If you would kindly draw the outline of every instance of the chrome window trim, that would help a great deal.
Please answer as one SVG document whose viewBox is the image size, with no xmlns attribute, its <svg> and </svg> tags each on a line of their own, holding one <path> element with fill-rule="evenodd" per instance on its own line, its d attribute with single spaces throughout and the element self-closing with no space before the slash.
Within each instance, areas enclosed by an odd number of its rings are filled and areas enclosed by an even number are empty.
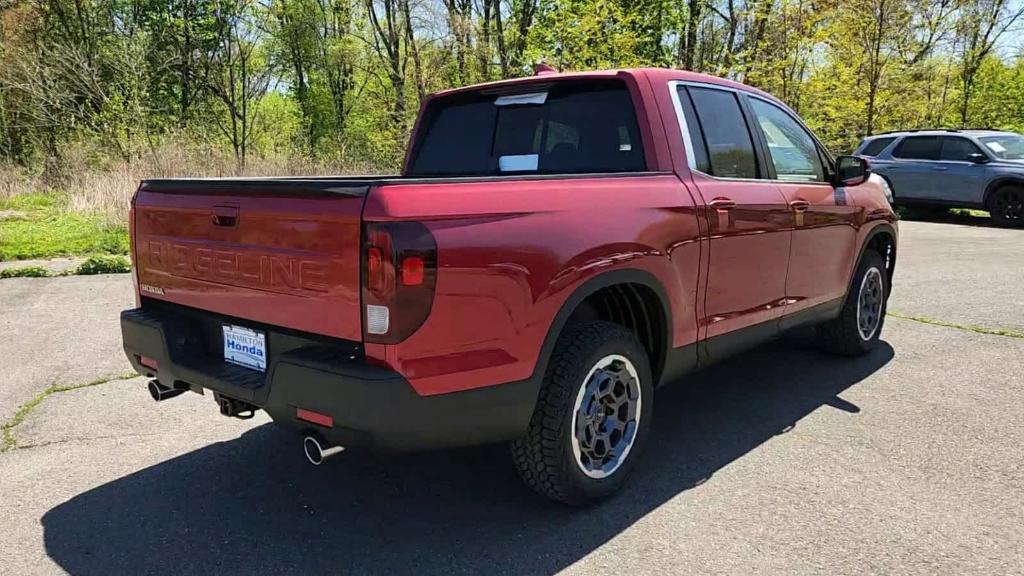
<svg viewBox="0 0 1024 576">
<path fill-rule="evenodd" d="M 799 182 L 784 180 L 761 178 L 718 177 L 697 169 L 691 137 L 682 107 L 678 92 L 678 86 L 692 86 L 705 89 L 718 90 L 732 93 L 738 96 L 741 92 L 746 95 L 756 97 L 769 103 L 779 106 L 770 100 L 740 89 L 709 83 L 681 80 L 669 80 L 668 87 L 683 140 L 688 169 L 705 177 L 718 181 L 729 182 L 783 183 L 791 185 L 826 185 L 832 187 L 832 183 L 819 181 Z M 809 133 L 818 146 L 827 151 L 813 134 L 798 118 L 798 123 Z M 752 143 L 756 148 L 756 143 Z M 830 155 L 829 160 L 833 160 Z"/>
<path fill-rule="evenodd" d="M 678 90 L 678 86 L 685 85 L 682 81 L 672 80 L 668 84 L 678 123 L 683 140 L 687 163 L 690 170 L 697 171 L 695 158 L 692 141 L 685 116 L 683 112 Z"/>
</svg>

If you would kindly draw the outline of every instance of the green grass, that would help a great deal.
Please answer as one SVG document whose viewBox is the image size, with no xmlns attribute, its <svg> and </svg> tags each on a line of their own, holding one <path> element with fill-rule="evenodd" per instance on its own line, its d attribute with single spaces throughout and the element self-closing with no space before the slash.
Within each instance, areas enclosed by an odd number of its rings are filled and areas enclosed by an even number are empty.
<svg viewBox="0 0 1024 576">
<path fill-rule="evenodd" d="M 985 218 L 989 218 L 990 215 L 989 212 L 980 210 L 972 209 L 955 208 L 950 210 L 950 213 L 954 216 L 966 217 Z"/>
<path fill-rule="evenodd" d="M 130 262 L 127 257 L 119 255 L 94 255 L 89 257 L 72 272 L 72 274 L 81 275 L 109 274 L 114 273 L 126 273 L 131 271 Z"/>
<path fill-rule="evenodd" d="M 112 226 L 98 216 L 67 211 L 62 196 L 54 194 L 31 193 L 0 200 L 0 211 L 7 211 L 17 215 L 0 219 L 0 261 L 94 254 L 127 254 L 129 246 L 126 226 Z"/>
<path fill-rule="evenodd" d="M 30 400 L 21 406 L 12 418 L 0 427 L 0 453 L 17 448 L 17 442 L 13 433 L 14 429 L 24 421 L 29 415 L 34 410 L 48 397 L 53 394 L 95 386 L 116 380 L 123 380 L 135 377 L 139 375 L 133 372 L 102 378 L 82 384 L 65 385 L 61 384 L 54 384 L 43 390 Z"/>
<path fill-rule="evenodd" d="M 0 279 L 24 277 L 48 277 L 52 275 L 49 270 L 40 266 L 22 266 L 24 267 L 10 268 L 0 270 Z"/>
<path fill-rule="evenodd" d="M 925 317 L 912 315 L 889 311 L 886 315 L 898 318 L 938 326 L 958 329 L 982 334 L 993 335 L 1024 339 L 1024 331 L 1010 329 L 992 328 L 982 326 L 965 324 L 961 324 Z"/>
</svg>

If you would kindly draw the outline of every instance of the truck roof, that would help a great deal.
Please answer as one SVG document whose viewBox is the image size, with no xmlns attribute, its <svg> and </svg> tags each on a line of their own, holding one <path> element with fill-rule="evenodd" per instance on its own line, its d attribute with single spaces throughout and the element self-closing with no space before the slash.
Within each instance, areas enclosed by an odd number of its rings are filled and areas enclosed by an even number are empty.
<svg viewBox="0 0 1024 576">
<path fill-rule="evenodd" d="M 543 72 L 530 76 L 493 81 L 438 91 L 428 96 L 425 100 L 466 92 L 513 87 L 518 85 L 541 84 L 568 79 L 604 79 L 621 78 L 627 76 L 636 78 L 644 77 L 656 82 L 665 82 L 675 80 L 723 86 L 753 93 L 776 102 L 782 103 L 777 98 L 759 89 L 724 78 L 681 69 L 643 67 L 639 68 L 613 69 L 590 71 L 562 72 Z"/>
</svg>

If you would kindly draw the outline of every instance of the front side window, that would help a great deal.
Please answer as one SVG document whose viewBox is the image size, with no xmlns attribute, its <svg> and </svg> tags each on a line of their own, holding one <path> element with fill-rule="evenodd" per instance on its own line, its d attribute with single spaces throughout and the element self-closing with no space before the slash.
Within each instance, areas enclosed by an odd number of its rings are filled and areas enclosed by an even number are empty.
<svg viewBox="0 0 1024 576">
<path fill-rule="evenodd" d="M 825 182 L 825 175 L 816 143 L 807 131 L 787 113 L 775 105 L 756 98 L 748 98 L 766 141 L 770 158 L 774 166 L 777 180 L 796 182 Z"/>
<path fill-rule="evenodd" d="M 622 81 L 562 81 L 543 87 L 531 94 L 500 95 L 477 92 L 437 99 L 428 106 L 409 170 L 410 176 L 473 176 L 509 173 L 535 173 L 558 174 L 644 171 L 646 167 L 632 97 Z"/>
<path fill-rule="evenodd" d="M 936 136 L 914 136 L 912 137 L 906 137 L 896 148 L 892 153 L 893 157 L 904 159 L 935 160 L 939 159 L 940 149 L 940 139 Z"/>
<path fill-rule="evenodd" d="M 708 157 L 710 173 L 716 177 L 754 179 L 759 177 L 752 138 L 745 119 L 736 96 L 733 92 L 690 86 L 689 90 Z M 690 126 L 692 139 L 695 128 Z"/>
<path fill-rule="evenodd" d="M 965 138 L 961 137 L 944 137 L 940 155 L 940 159 L 946 161 L 971 161 L 971 154 L 980 154 L 981 150 L 972 142 Z"/>
<path fill-rule="evenodd" d="M 1000 134 L 1002 135 L 984 136 L 978 138 L 996 157 L 1002 160 L 1024 160 L 1024 136 L 1016 134 Z"/>
</svg>

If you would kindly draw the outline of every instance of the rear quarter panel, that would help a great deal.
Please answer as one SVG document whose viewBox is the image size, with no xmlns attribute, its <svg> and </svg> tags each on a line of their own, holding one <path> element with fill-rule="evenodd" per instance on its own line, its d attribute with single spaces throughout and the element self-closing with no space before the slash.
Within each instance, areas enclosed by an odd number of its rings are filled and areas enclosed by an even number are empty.
<svg viewBox="0 0 1024 576">
<path fill-rule="evenodd" d="M 696 341 L 694 304 L 696 297 L 700 243 L 696 212 L 688 189 L 672 174 L 480 181 L 385 186 L 373 191 L 363 212 L 366 221 L 411 219 L 424 223 L 435 237 L 438 248 L 438 276 L 432 310 L 424 326 L 399 345 L 366 345 L 367 356 L 388 364 L 408 378 L 419 394 L 438 394 L 527 379 L 532 375 L 553 319 L 571 294 L 588 280 L 611 270 L 642 270 L 656 278 L 668 296 L 675 347 Z"/>
</svg>

